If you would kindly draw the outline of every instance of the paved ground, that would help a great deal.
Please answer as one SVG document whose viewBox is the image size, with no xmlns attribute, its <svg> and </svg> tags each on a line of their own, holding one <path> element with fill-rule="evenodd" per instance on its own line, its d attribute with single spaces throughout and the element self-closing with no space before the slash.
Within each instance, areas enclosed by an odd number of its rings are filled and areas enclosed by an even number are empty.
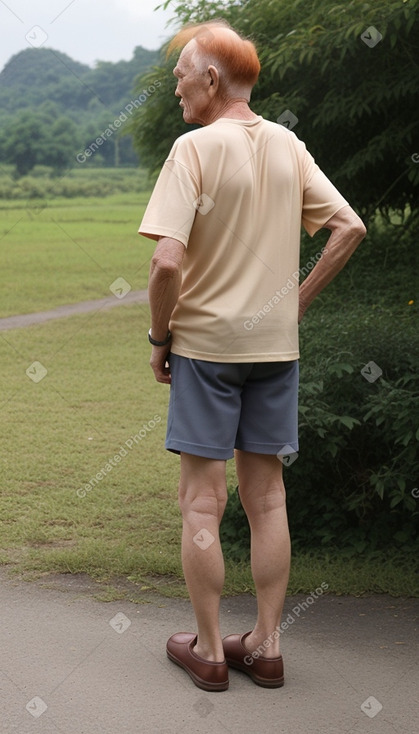
<svg viewBox="0 0 419 734">
<path fill-rule="evenodd" d="M 165 641 L 173 632 L 193 629 L 193 617 L 189 602 L 154 596 L 142 605 L 123 601 L 104 603 L 93 599 L 98 585 L 83 576 L 57 576 L 30 583 L 9 578 L 4 569 L 0 571 L 1 620 L 0 631 L 1 734 L 185 734 L 266 733 L 307 734 L 411 734 L 417 730 L 416 710 L 418 677 L 417 634 L 418 600 L 379 596 L 364 598 L 321 596 L 308 605 L 306 595 L 287 598 L 284 618 L 291 623 L 282 640 L 286 680 L 283 689 L 270 690 L 257 687 L 245 674 L 231 670 L 229 691 L 208 694 L 195 687 L 186 674 L 166 658 Z M 222 634 L 250 630 L 255 616 L 255 598 L 247 595 L 222 600 Z"/>
<path fill-rule="evenodd" d="M 136 303 L 145 303 L 148 299 L 147 290 L 132 291 L 123 297 L 119 298 L 113 295 L 105 298 L 86 301 L 69 305 L 65 305 L 46 311 L 0 318 L 0 331 L 26 327 L 35 324 L 39 324 L 54 319 L 66 317 L 89 312 L 112 308 L 121 304 Z"/>
</svg>

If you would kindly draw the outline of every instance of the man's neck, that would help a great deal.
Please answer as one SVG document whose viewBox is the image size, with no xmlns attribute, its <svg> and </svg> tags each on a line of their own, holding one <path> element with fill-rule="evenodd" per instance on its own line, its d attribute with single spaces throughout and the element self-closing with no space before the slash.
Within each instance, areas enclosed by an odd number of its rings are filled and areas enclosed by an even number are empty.
<svg viewBox="0 0 419 734">
<path fill-rule="evenodd" d="M 252 120 L 257 118 L 257 116 L 250 108 L 247 100 L 243 99 L 236 99 L 238 100 L 233 100 L 225 106 L 225 108 L 221 110 L 219 117 L 234 119 L 247 120 Z"/>
<path fill-rule="evenodd" d="M 239 98 L 237 99 L 231 99 L 214 111 L 205 124 L 209 124 L 219 119 L 223 118 L 247 121 L 256 120 L 258 116 L 251 110 L 247 100 L 243 98 Z"/>
</svg>

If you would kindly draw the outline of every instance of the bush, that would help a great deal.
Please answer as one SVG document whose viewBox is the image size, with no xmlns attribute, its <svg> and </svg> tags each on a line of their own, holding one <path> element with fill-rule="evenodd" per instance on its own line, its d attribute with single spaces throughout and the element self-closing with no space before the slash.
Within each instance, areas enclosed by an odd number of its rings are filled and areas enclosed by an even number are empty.
<svg viewBox="0 0 419 734">
<path fill-rule="evenodd" d="M 412 492 L 419 483 L 419 375 L 416 370 L 419 359 L 419 335 L 411 317 L 400 322 L 402 328 L 394 330 L 394 321 L 385 314 L 371 325 L 368 315 L 363 317 L 353 309 L 345 318 L 321 314 L 311 322 L 303 332 L 302 343 L 299 419 L 300 450 L 298 459 L 284 470 L 288 501 L 288 511 L 293 547 L 298 551 L 333 546 L 348 550 L 348 555 L 392 547 L 410 551 L 416 543 L 419 501 Z M 236 490 L 231 490 L 221 529 L 221 537 L 226 549 L 226 555 L 234 560 L 245 560 L 249 555 L 249 528 Z"/>
<path fill-rule="evenodd" d="M 289 501 L 289 514 L 295 543 L 303 545 L 333 544 L 350 547 L 359 552 L 388 546 L 409 547 L 415 540 L 419 506 L 412 492 L 419 476 L 419 376 L 416 369 L 419 357 L 419 336 L 411 317 L 398 322 L 404 327 L 395 331 L 393 319 L 384 314 L 369 324 L 369 316 L 353 311 L 346 317 L 343 330 L 341 315 L 338 326 L 334 317 L 321 316 L 321 329 L 306 336 L 302 349 L 300 401 L 300 457 L 286 473 Z M 327 346 L 320 343 L 326 333 L 328 339 Z"/>
<path fill-rule="evenodd" d="M 19 200 L 48 199 L 58 197 L 72 198 L 79 197 L 101 197 L 119 193 L 134 193 L 151 190 L 151 184 L 147 173 L 144 169 L 134 168 L 117 169 L 113 168 L 102 168 L 98 169 L 86 168 L 70 170 L 60 177 L 55 176 L 53 170 L 43 166 L 36 166 L 31 175 L 21 177 L 16 180 L 12 175 L 0 175 L 0 199 L 13 200 Z"/>
<path fill-rule="evenodd" d="M 235 562 L 247 561 L 250 556 L 250 529 L 247 518 L 241 503 L 238 491 L 238 487 L 233 489 L 229 489 L 228 500 L 220 527 L 220 539 L 225 557 L 230 559 Z"/>
</svg>

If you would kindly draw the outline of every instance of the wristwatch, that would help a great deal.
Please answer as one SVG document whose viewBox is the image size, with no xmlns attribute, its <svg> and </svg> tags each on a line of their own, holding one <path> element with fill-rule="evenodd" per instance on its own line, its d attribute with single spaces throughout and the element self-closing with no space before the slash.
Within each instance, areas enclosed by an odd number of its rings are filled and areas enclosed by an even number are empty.
<svg viewBox="0 0 419 734">
<path fill-rule="evenodd" d="M 163 341 L 158 341 L 152 338 L 151 333 L 151 329 L 150 327 L 148 334 L 148 338 L 150 343 L 154 346 L 159 346 L 157 347 L 165 346 L 169 343 L 172 337 L 170 330 L 168 330 L 167 336 L 165 340 Z"/>
</svg>

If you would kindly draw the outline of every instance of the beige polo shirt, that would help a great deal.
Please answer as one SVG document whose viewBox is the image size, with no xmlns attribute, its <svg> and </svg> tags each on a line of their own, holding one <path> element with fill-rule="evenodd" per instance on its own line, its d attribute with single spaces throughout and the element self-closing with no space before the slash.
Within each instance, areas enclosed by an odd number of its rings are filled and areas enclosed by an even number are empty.
<svg viewBox="0 0 419 734">
<path fill-rule="evenodd" d="M 301 225 L 313 236 L 347 202 L 318 167 L 302 142 L 285 127 L 259 117 L 251 122 L 221 118 L 212 124 L 189 132 L 177 139 L 160 173 L 139 229 L 140 234 L 156 239 L 163 236 L 176 239 L 185 245 L 181 292 L 170 323 L 173 338 L 171 352 L 185 357 L 216 362 L 260 362 L 298 360 L 298 303 L 299 253 Z M 320 255 L 320 251 L 312 259 L 312 268 Z"/>
</svg>

